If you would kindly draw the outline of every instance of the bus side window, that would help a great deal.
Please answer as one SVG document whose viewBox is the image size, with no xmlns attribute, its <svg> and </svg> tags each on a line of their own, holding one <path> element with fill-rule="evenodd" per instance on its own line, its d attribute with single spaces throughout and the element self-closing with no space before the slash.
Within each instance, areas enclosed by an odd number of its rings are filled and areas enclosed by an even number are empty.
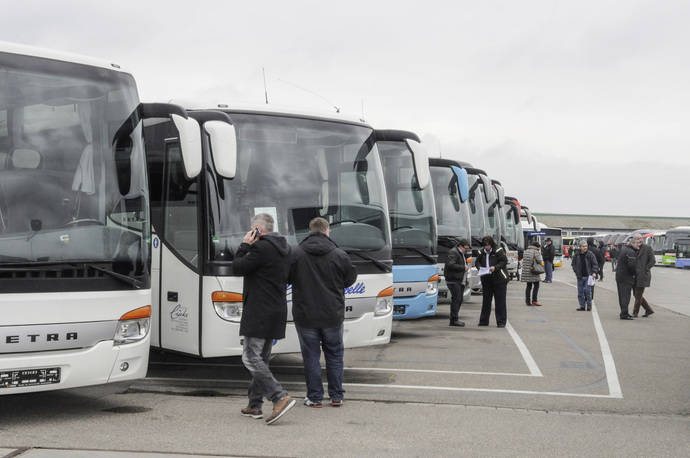
<svg viewBox="0 0 690 458">
<path fill-rule="evenodd" d="M 189 263 L 195 267 L 199 267 L 198 250 L 198 179 L 188 180 L 185 174 L 179 143 L 175 142 L 166 142 L 165 188 L 163 201 L 164 205 L 164 239 L 173 249 Z"/>
</svg>

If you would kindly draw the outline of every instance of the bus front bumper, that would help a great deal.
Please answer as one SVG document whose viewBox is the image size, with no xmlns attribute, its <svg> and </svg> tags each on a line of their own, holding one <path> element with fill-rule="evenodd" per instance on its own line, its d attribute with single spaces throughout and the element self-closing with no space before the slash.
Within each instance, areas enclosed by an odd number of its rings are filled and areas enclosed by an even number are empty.
<svg viewBox="0 0 690 458">
<path fill-rule="evenodd" d="M 0 382 L 0 395 L 56 390 L 124 381 L 142 378 L 146 376 L 148 365 L 150 338 L 150 332 L 146 338 L 138 342 L 114 347 L 112 340 L 101 342 L 89 348 L 81 349 L 31 353 L 11 354 L 3 354 L 0 358 L 0 373 L 18 370 L 45 369 L 60 368 L 60 382 L 41 385 L 13 387 L 4 387 L 4 383 Z"/>
<path fill-rule="evenodd" d="M 428 316 L 434 316 L 436 313 L 438 294 L 428 295 L 425 293 L 421 293 L 416 296 L 404 297 L 394 297 L 394 306 L 393 319 L 413 319 Z"/>
</svg>

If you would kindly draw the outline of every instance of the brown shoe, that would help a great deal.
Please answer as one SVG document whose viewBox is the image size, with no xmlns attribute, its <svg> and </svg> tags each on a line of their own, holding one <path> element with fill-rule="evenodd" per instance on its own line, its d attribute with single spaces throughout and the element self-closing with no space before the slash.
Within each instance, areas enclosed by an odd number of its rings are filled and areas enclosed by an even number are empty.
<svg viewBox="0 0 690 458">
<path fill-rule="evenodd" d="M 540 306 L 543 304 L 538 303 L 540 302 L 535 301 L 531 303 L 533 304 L 531 305 L 536 306 Z"/>
<path fill-rule="evenodd" d="M 278 420 L 293 407 L 297 402 L 288 395 L 286 397 L 274 404 L 273 410 L 271 415 L 266 420 L 266 424 L 270 425 L 274 423 Z"/>
<path fill-rule="evenodd" d="M 258 409 L 254 409 L 249 407 L 246 407 L 241 409 L 241 413 L 243 416 L 250 417 L 254 419 L 259 419 L 263 418 L 262 410 Z"/>
</svg>

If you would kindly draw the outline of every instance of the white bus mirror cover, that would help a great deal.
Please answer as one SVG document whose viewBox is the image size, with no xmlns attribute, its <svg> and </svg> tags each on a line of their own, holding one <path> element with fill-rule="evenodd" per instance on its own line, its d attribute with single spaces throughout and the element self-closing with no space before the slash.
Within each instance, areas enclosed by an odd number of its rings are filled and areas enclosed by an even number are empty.
<svg viewBox="0 0 690 458">
<path fill-rule="evenodd" d="M 231 179 L 235 177 L 237 166 L 237 139 L 235 127 L 227 122 L 217 121 L 208 121 L 204 123 L 204 130 L 209 134 L 214 165 L 217 173 L 225 178 Z"/>
<path fill-rule="evenodd" d="M 184 118 L 176 114 L 172 114 L 171 117 L 178 131 L 180 147 L 186 174 L 188 178 L 192 179 L 199 175 L 202 167 L 202 156 L 200 128 L 198 122 L 192 118 Z"/>
<path fill-rule="evenodd" d="M 430 176 L 428 156 L 426 149 L 422 144 L 413 140 L 407 139 L 406 142 L 409 148 L 412 152 L 414 167 L 417 178 L 417 181 L 420 189 L 426 189 L 430 183 Z"/>
</svg>

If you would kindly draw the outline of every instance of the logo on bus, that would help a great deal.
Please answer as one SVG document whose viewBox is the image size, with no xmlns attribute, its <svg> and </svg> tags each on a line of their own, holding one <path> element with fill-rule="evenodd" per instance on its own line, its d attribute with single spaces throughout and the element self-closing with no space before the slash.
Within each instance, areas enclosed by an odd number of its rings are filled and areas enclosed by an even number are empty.
<svg viewBox="0 0 690 458">
<path fill-rule="evenodd" d="M 365 283 L 363 282 L 359 282 L 354 285 L 345 289 L 344 291 L 345 295 L 352 295 L 356 294 L 359 295 L 364 294 L 366 290 Z"/>
<path fill-rule="evenodd" d="M 159 239 L 156 237 L 154 237 L 153 240 L 153 247 L 157 249 L 159 246 Z"/>
<path fill-rule="evenodd" d="M 171 320 L 182 320 L 186 321 L 188 318 L 188 309 L 180 304 L 177 304 L 172 310 L 170 313 Z"/>
</svg>

